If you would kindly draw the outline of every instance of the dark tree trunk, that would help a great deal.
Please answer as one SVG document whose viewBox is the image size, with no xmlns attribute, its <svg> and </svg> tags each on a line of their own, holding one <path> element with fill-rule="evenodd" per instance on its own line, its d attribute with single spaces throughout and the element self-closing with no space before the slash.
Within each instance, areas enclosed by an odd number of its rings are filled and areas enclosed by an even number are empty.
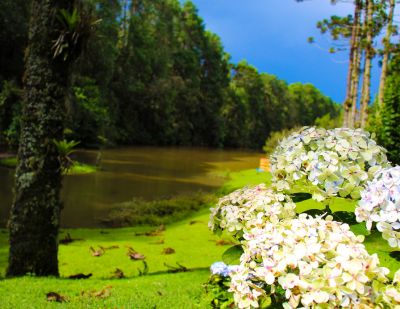
<svg viewBox="0 0 400 309">
<path fill-rule="evenodd" d="M 58 233 L 61 209 L 60 194 L 62 176 L 56 147 L 53 141 L 62 139 L 63 133 L 65 89 L 67 83 L 68 69 L 69 62 L 62 57 L 53 58 L 52 46 L 60 33 L 61 24 L 56 17 L 61 8 L 71 9 L 72 1 L 64 0 L 34 0 L 32 6 L 29 35 L 29 42 L 26 60 L 25 87 L 25 99 L 23 109 L 22 124 L 18 157 L 19 161 L 16 172 L 15 197 L 11 212 L 9 224 L 10 234 L 10 241 L 9 263 L 6 276 L 18 276 L 30 273 L 42 276 L 51 275 L 58 276 Z"/>
</svg>

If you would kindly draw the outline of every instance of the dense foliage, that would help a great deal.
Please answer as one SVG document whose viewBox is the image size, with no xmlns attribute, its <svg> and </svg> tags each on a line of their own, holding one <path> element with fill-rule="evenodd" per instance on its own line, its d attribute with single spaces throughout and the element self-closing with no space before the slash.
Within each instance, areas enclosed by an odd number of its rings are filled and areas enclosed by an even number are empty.
<svg viewBox="0 0 400 309">
<path fill-rule="evenodd" d="M 243 61 L 238 64 L 232 64 L 218 37 L 207 30 L 194 5 L 189 1 L 182 4 L 177 0 L 141 0 L 137 1 L 117 0 L 89 0 L 95 19 L 101 21 L 96 26 L 96 33 L 91 35 L 84 54 L 73 70 L 71 85 L 67 98 L 66 138 L 79 140 L 83 146 L 99 145 L 103 143 L 214 146 L 260 148 L 271 132 L 302 125 L 312 125 L 316 118 L 329 114 L 333 119 L 339 112 L 339 107 L 312 85 L 295 84 L 290 85 L 271 75 L 258 73 L 257 69 Z M 14 147 L 18 144 L 21 92 L 23 71 L 23 53 L 27 43 L 27 24 L 29 17 L 30 1 L 7 1 L 0 3 L 0 28 L 0 142 L 3 146 Z"/>
<path fill-rule="evenodd" d="M 371 130 L 376 132 L 378 140 L 388 151 L 387 154 L 389 160 L 393 163 L 400 164 L 400 84 L 400 56 L 397 54 L 392 60 L 389 67 L 389 74 L 386 83 L 384 92 L 382 105 L 379 107 L 375 107 L 376 111 L 374 117 L 371 122 Z"/>
</svg>

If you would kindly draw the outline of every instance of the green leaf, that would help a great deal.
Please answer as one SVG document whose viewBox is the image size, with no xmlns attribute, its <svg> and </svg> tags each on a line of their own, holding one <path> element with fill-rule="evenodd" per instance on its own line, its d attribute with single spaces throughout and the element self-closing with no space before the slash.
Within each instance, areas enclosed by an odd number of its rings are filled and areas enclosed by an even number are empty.
<svg viewBox="0 0 400 309">
<path fill-rule="evenodd" d="M 337 211 L 332 214 L 334 220 L 337 221 L 349 224 L 349 225 L 353 225 L 357 224 L 356 217 L 354 213 L 354 212 L 341 211 Z"/>
<path fill-rule="evenodd" d="M 240 258 L 244 251 L 241 245 L 236 245 L 234 246 L 229 248 L 223 253 L 222 258 L 223 262 L 228 265 L 236 265 L 240 263 Z"/>
<path fill-rule="evenodd" d="M 306 200 L 311 199 L 312 195 L 310 193 L 306 193 L 300 192 L 298 193 L 294 193 L 290 195 L 294 203 L 302 202 L 302 201 Z"/>
<path fill-rule="evenodd" d="M 313 217 L 315 217 L 323 215 L 327 213 L 330 213 L 325 209 L 311 209 L 307 210 L 303 212 L 301 212 L 309 215 Z"/>
<path fill-rule="evenodd" d="M 390 257 L 391 257 L 397 260 L 398 261 L 400 261 L 400 251 L 393 251 L 389 253 Z"/>
</svg>

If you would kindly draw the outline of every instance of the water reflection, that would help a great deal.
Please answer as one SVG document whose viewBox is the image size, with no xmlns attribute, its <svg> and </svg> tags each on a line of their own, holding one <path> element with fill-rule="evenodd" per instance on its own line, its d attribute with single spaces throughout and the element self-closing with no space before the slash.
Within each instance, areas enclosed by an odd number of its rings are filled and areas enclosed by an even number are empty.
<svg viewBox="0 0 400 309">
<path fill-rule="evenodd" d="M 221 173 L 257 167 L 259 160 L 260 154 L 247 152 L 203 149 L 139 147 L 107 150 L 100 153 L 96 151 L 82 151 L 76 154 L 79 160 L 90 164 L 99 163 L 101 170 L 96 173 L 85 175 L 77 175 L 64 177 L 62 196 L 64 207 L 62 215 L 62 226 L 67 227 L 93 227 L 97 225 L 99 217 L 104 216 L 113 204 L 129 200 L 135 197 L 150 199 L 171 196 L 176 194 L 201 190 L 206 191 L 214 190 L 222 184 L 223 180 Z M 0 224 L 4 227 L 12 199 L 13 170 L 0 167 Z"/>
</svg>

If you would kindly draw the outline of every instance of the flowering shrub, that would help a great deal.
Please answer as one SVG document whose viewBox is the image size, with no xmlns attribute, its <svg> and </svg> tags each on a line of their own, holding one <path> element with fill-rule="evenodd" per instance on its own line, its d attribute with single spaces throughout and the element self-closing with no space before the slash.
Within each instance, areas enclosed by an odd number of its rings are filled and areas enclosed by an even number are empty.
<svg viewBox="0 0 400 309">
<path fill-rule="evenodd" d="M 284 308 L 387 308 L 400 308 L 400 270 L 391 284 L 387 277 L 389 270 L 380 266 L 377 254 L 370 255 L 363 244 L 364 236 L 355 236 L 348 224 L 332 221 L 332 217 L 312 217 L 302 213 L 296 218 L 295 205 L 290 197 L 280 192 L 295 189 L 296 184 L 309 185 L 314 200 L 322 201 L 337 195 L 361 200 L 356 210 L 357 222 L 366 221 L 369 230 L 374 222 L 392 247 L 400 247 L 400 167 L 390 168 L 385 154 L 386 150 L 376 144 L 369 134 L 359 129 L 337 129 L 329 130 L 305 127 L 282 141 L 270 158 L 275 190 L 268 189 L 264 185 L 238 190 L 219 200 L 218 204 L 212 211 L 209 227 L 214 231 L 227 230 L 242 243 L 227 250 L 223 255 L 240 257 L 240 265 L 232 268 L 221 262 L 216 263 L 211 267 L 214 290 L 213 305 L 232 307 L 232 297 L 225 293 L 225 288 L 229 283 L 229 291 L 233 293 L 234 303 L 240 308 L 265 307 L 272 303 L 283 304 Z"/>
<path fill-rule="evenodd" d="M 214 275 L 219 275 L 223 277 L 229 277 L 231 273 L 235 272 L 238 268 L 238 265 L 227 265 L 223 262 L 216 262 L 211 265 L 210 270 L 213 276 Z"/>
<path fill-rule="evenodd" d="M 266 222 L 262 228 L 256 227 L 244 234 L 244 253 L 241 258 L 240 268 L 231 275 L 230 291 L 234 292 L 235 303 L 241 308 L 257 307 L 271 295 L 276 299 L 284 302 L 284 308 L 296 308 L 300 306 L 315 308 L 320 304 L 329 304 L 329 308 L 339 307 L 351 307 L 362 305 L 366 308 L 373 308 L 374 301 L 377 295 L 374 293 L 373 286 L 387 281 L 388 269 L 378 266 L 379 262 L 377 255 L 369 255 L 362 243 L 363 237 L 354 235 L 349 229 L 349 225 L 319 218 L 313 218 L 303 214 L 296 219 L 283 220 L 279 222 Z"/>
<path fill-rule="evenodd" d="M 383 308 L 399 308 L 400 302 L 400 270 L 399 270 L 395 273 L 394 278 L 392 284 L 388 285 L 383 285 L 381 288 L 380 292 L 381 292 L 379 297 L 378 295 L 377 303 L 381 304 Z"/>
<path fill-rule="evenodd" d="M 261 184 L 256 186 L 237 190 L 230 194 L 220 199 L 216 207 L 211 209 L 209 228 L 214 231 L 219 229 L 226 230 L 233 235 L 240 239 L 244 232 L 254 227 L 260 227 L 264 226 L 265 222 L 277 222 L 281 219 L 295 217 L 295 206 L 290 197 L 284 194 L 275 192 L 270 189 L 267 189 L 265 184 Z"/>
<path fill-rule="evenodd" d="M 354 199 L 359 198 L 362 187 L 368 179 L 372 179 L 374 173 L 382 167 L 388 166 L 385 149 L 377 145 L 375 141 L 371 139 L 369 133 L 359 129 L 349 129 L 339 128 L 328 130 L 311 127 L 305 127 L 298 132 L 292 134 L 280 143 L 270 158 L 272 174 L 277 190 L 287 190 L 297 183 L 305 182 L 314 186 L 311 190 L 314 199 L 320 201 L 333 196 L 350 197 Z"/>
<path fill-rule="evenodd" d="M 400 166 L 389 168 L 387 168 L 380 171 L 376 174 L 373 180 L 369 182 L 365 190 L 361 192 L 361 199 L 355 211 L 357 221 L 360 222 L 365 221 L 368 230 L 370 230 L 374 221 L 375 221 L 377 229 L 381 232 L 384 239 L 387 240 L 391 247 L 400 247 Z"/>
</svg>

